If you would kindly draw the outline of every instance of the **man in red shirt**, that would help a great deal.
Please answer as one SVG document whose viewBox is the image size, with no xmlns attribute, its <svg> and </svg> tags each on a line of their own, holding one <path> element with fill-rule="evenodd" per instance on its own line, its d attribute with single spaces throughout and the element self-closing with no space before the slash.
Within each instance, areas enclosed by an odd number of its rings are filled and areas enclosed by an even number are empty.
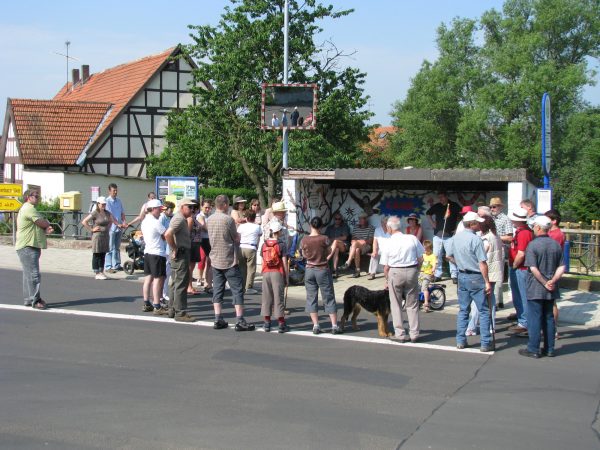
<svg viewBox="0 0 600 450">
<path fill-rule="evenodd" d="M 560 245 L 562 250 L 564 250 L 565 240 L 566 242 L 565 236 L 559 227 L 561 219 L 560 213 L 556 209 L 551 209 L 544 214 L 551 220 L 551 227 L 547 234 Z M 559 311 L 555 299 L 553 307 L 553 314 L 555 322 L 556 331 L 555 335 L 555 339 L 559 339 L 558 326 Z"/>
<path fill-rule="evenodd" d="M 510 245 L 509 256 L 509 281 L 513 303 L 516 313 L 517 324 L 509 329 L 514 332 L 519 336 L 527 338 L 527 299 L 526 292 L 527 268 L 524 263 L 525 261 L 525 251 L 528 245 L 533 239 L 533 234 L 527 223 L 527 212 L 522 208 L 518 208 L 509 215 L 515 229 L 515 233 Z"/>
</svg>

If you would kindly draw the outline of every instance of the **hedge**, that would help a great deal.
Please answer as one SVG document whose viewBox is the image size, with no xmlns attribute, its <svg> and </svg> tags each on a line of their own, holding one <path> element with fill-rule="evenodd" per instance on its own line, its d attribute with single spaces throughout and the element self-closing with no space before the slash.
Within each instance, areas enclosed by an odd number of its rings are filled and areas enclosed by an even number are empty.
<svg viewBox="0 0 600 450">
<path fill-rule="evenodd" d="M 219 188 L 209 187 L 207 188 L 202 188 L 199 190 L 200 198 L 203 199 L 207 198 L 208 199 L 214 200 L 216 196 L 223 194 L 228 196 L 230 200 L 230 203 L 233 203 L 233 198 L 236 196 L 241 196 L 249 202 L 254 198 L 258 198 L 258 196 L 254 190 L 246 188 L 239 188 L 235 189 L 225 188 Z"/>
</svg>

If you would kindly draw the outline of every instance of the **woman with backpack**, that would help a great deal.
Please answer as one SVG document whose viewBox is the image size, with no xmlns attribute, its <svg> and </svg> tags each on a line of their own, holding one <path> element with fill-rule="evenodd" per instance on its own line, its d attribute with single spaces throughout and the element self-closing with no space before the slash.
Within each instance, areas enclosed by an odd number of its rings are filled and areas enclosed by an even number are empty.
<svg viewBox="0 0 600 450">
<path fill-rule="evenodd" d="M 284 333 L 290 330 L 289 326 L 285 323 L 284 308 L 284 291 L 288 280 L 287 249 L 285 243 L 277 239 L 283 228 L 281 223 L 275 219 L 269 223 L 270 237 L 265 240 L 261 249 L 262 261 L 262 303 L 261 314 L 264 318 L 264 324 L 263 329 L 266 333 L 271 331 L 271 313 L 274 308 L 274 313 L 278 320 L 278 333 Z"/>
<path fill-rule="evenodd" d="M 307 296 L 306 310 L 310 315 L 313 325 L 313 334 L 321 334 L 321 329 L 319 325 L 318 310 L 318 292 L 320 288 L 323 299 L 325 312 L 329 314 L 332 327 L 332 334 L 341 334 L 342 330 L 337 326 L 337 308 L 334 291 L 332 274 L 329 268 L 327 257 L 330 252 L 330 243 L 328 237 L 320 233 L 323 223 L 321 217 L 315 217 L 310 220 L 310 225 L 311 231 L 309 236 L 304 237 L 301 243 L 301 247 L 302 253 L 307 262 L 305 276 L 305 285 Z"/>
</svg>

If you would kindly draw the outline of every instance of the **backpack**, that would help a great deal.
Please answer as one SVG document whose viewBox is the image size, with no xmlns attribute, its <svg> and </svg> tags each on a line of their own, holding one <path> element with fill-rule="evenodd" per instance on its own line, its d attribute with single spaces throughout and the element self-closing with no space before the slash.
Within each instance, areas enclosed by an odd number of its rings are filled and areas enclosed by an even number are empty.
<svg viewBox="0 0 600 450">
<path fill-rule="evenodd" d="M 278 243 L 270 241 L 266 241 L 263 246 L 262 251 L 263 264 L 269 268 L 279 268 L 281 264 L 280 249 Z"/>
</svg>

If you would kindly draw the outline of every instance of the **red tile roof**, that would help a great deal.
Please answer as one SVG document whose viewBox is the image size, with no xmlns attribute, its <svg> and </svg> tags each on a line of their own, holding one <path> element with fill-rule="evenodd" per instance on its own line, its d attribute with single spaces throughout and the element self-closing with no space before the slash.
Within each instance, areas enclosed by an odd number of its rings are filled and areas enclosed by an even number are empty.
<svg viewBox="0 0 600 450">
<path fill-rule="evenodd" d="M 68 83 L 55 95 L 54 100 L 98 102 L 108 102 L 113 104 L 114 106 L 109 116 L 99 131 L 96 138 L 99 138 L 103 131 L 108 128 L 135 96 L 178 48 L 172 47 L 158 54 L 149 56 L 105 70 L 105 71 L 93 74 L 84 82 L 78 82 L 73 88 L 72 83 Z"/>
<path fill-rule="evenodd" d="M 73 165 L 96 131 L 112 105 L 108 103 L 90 102 L 72 102 L 44 100 L 9 99 L 9 113 L 13 119 L 19 149 L 23 164 L 30 165 Z"/>
</svg>

